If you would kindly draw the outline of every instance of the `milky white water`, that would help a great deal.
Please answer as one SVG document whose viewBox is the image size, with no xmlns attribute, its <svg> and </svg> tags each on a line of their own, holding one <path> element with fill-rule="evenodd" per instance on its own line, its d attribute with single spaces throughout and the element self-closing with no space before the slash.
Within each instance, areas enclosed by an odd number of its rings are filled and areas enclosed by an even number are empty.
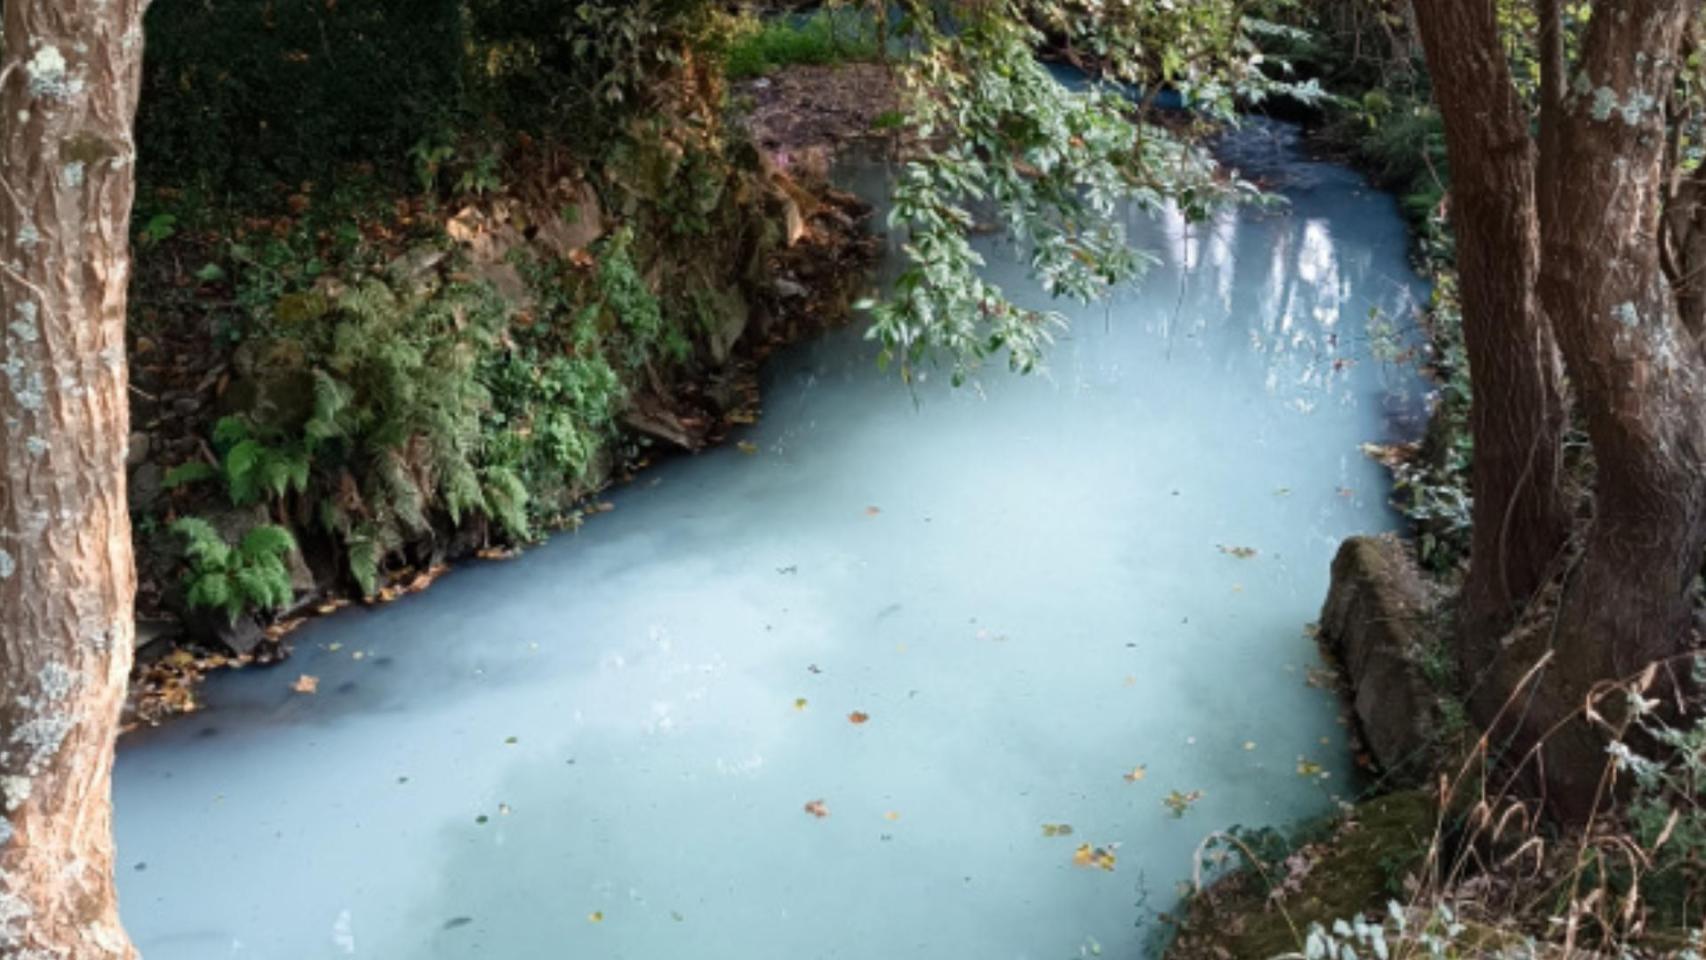
<svg viewBox="0 0 1706 960">
<path fill-rule="evenodd" d="M 115 782 L 123 917 L 149 960 L 377 958 L 741 960 L 1142 956 L 1150 911 L 1169 907 L 1204 834 L 1234 824 L 1281 824 L 1324 811 L 1352 779 L 1335 702 L 1305 681 L 1317 658 L 1308 637 L 1340 538 L 1391 527 L 1383 473 L 1358 448 L 1412 429 L 1421 404 L 1414 377 L 1375 358 L 1366 327 L 1372 310 L 1405 321 L 1419 293 L 1394 205 L 1343 171 L 1245 140 L 1238 156 L 1282 176 L 1292 207 L 1185 231 L 1178 222 L 1143 222 L 1139 237 L 1166 261 L 1139 294 L 1079 314 L 1044 375 L 1018 379 L 995 370 L 956 392 L 938 378 L 909 395 L 852 330 L 782 353 L 766 370 L 766 416 L 735 445 L 666 463 L 610 496 L 614 511 L 513 561 L 466 564 L 421 596 L 327 618 L 301 630 L 288 665 L 214 677 L 204 712 L 122 743 Z M 1078 844 L 1115 849 L 1114 871 L 1074 864 Z M 994 253 L 995 272 L 1015 291 L 1025 283 L 1007 255 Z M 1203 795 L 1177 819 L 1162 802 L 1172 790 Z M 318 694 L 292 693 L 298 674 L 318 676 Z M 1321 764 L 1328 777 L 1299 775 L 1299 757 Z M 1071 836 L 1045 837 L 1044 824 L 1070 824 Z"/>
</svg>

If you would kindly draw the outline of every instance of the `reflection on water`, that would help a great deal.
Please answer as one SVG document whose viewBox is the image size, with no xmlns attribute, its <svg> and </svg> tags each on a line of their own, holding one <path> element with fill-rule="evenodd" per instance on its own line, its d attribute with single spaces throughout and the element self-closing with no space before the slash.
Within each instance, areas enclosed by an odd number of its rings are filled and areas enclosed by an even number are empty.
<svg viewBox="0 0 1706 960">
<path fill-rule="evenodd" d="M 1278 824 L 1325 809 L 1350 778 L 1335 703 L 1305 682 L 1315 656 L 1304 630 L 1318 608 L 1333 547 L 1344 534 L 1390 527 L 1382 475 L 1357 446 L 1411 430 L 1422 405 L 1417 382 L 1376 358 L 1369 317 L 1405 324 L 1419 294 L 1394 206 L 1339 169 L 1299 162 L 1288 151 L 1263 174 L 1290 185 L 1292 207 L 1188 227 L 1174 218 L 1132 224 L 1163 262 L 1142 290 L 1078 314 L 1042 377 L 991 374 L 957 392 L 932 379 L 912 394 L 874 369 L 871 348 L 852 330 L 785 353 L 768 370 L 766 419 L 747 434 L 757 454 L 727 448 L 664 465 L 613 496 L 616 511 L 513 562 L 472 564 L 394 606 L 340 614 L 306 628 L 287 667 L 215 678 L 206 713 L 124 743 L 116 783 L 124 916 L 146 955 L 163 960 L 423 958 L 1058 958 L 1142 951 L 1148 911 L 1167 908 L 1203 834 L 1232 824 Z M 991 248 L 992 270 L 1016 294 L 1026 284 L 1008 253 Z M 299 672 L 320 677 L 318 695 L 289 692 Z M 1202 794 L 1175 818 L 1165 799 Z"/>
</svg>

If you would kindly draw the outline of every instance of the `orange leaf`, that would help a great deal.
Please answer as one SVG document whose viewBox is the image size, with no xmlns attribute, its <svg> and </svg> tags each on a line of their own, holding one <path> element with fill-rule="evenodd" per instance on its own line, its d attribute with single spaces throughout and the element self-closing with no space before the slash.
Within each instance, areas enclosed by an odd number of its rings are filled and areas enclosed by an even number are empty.
<svg viewBox="0 0 1706 960">
<path fill-rule="evenodd" d="M 848 715 L 848 719 L 852 724 L 859 725 L 865 724 L 870 718 L 868 714 L 860 711 L 854 711 Z"/>
<path fill-rule="evenodd" d="M 829 817 L 829 812 L 825 801 L 821 799 L 808 802 L 804 806 L 804 811 L 816 818 L 823 819 Z"/>
</svg>

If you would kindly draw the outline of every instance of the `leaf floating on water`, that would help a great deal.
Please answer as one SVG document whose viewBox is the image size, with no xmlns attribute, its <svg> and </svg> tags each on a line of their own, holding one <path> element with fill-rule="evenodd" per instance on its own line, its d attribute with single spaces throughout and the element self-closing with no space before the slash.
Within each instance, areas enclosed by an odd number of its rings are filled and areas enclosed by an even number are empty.
<svg viewBox="0 0 1706 960">
<path fill-rule="evenodd" d="M 759 449 L 757 445 L 747 441 L 739 441 L 736 446 L 739 451 L 744 454 L 751 455 L 756 454 Z"/>
<path fill-rule="evenodd" d="M 815 818 L 822 819 L 829 817 L 829 812 L 825 800 L 819 799 L 808 802 L 804 806 L 804 811 Z"/>
<path fill-rule="evenodd" d="M 1128 687 L 1135 687 L 1138 682 L 1138 678 L 1134 675 L 1126 675 L 1123 679 L 1123 686 Z"/>
<path fill-rule="evenodd" d="M 1086 843 L 1079 846 L 1074 852 L 1073 861 L 1074 865 L 1089 868 L 1097 868 L 1111 872 L 1115 870 L 1117 857 L 1115 851 L 1119 844 L 1110 844 L 1105 847 L 1094 847 L 1090 844 Z"/>
<path fill-rule="evenodd" d="M 1240 559 L 1250 559 L 1255 557 L 1258 553 L 1257 549 L 1246 546 L 1229 546 L 1222 544 L 1217 547 L 1222 553 Z"/>
<path fill-rule="evenodd" d="M 1169 810 L 1175 818 L 1182 818 L 1202 797 L 1204 793 L 1200 790 L 1192 790 L 1186 794 L 1174 789 L 1162 802 Z"/>
<path fill-rule="evenodd" d="M 865 512 L 867 516 L 876 516 L 880 514 L 882 510 L 878 507 L 873 505 L 865 507 Z"/>
<path fill-rule="evenodd" d="M 861 711 L 853 711 L 848 716 L 849 722 L 855 725 L 863 725 L 870 719 L 869 715 Z"/>
<path fill-rule="evenodd" d="M 1046 823 L 1042 825 L 1042 832 L 1045 837 L 1056 837 L 1071 836 L 1074 832 L 1073 827 L 1069 824 L 1064 824 Z"/>
<path fill-rule="evenodd" d="M 499 814 L 503 816 L 508 816 L 513 812 L 512 808 L 506 803 L 500 803 L 498 809 Z"/>
<path fill-rule="evenodd" d="M 504 743 L 507 745 L 517 745 L 520 739 L 516 736 L 510 736 L 505 739 Z"/>
<path fill-rule="evenodd" d="M 901 814 L 897 811 L 892 810 L 885 813 L 884 816 L 885 820 L 892 822 L 898 821 L 901 817 Z"/>
<path fill-rule="evenodd" d="M 292 684 L 292 690 L 299 694 L 313 694 L 317 692 L 318 685 L 319 681 L 317 677 L 311 675 L 303 674 Z"/>
<path fill-rule="evenodd" d="M 1257 747 L 1256 741 L 1246 741 L 1243 745 L 1243 749 L 1246 751 L 1254 751 Z"/>
<path fill-rule="evenodd" d="M 482 814 L 475 817 L 475 822 L 480 825 L 483 825 L 489 822 L 489 816 Z"/>
<path fill-rule="evenodd" d="M 1298 776 L 1307 777 L 1323 776 L 1324 772 L 1323 768 L 1320 764 L 1300 756 L 1298 758 L 1296 770 Z"/>
<path fill-rule="evenodd" d="M 1146 765 L 1138 765 L 1128 772 L 1124 774 L 1124 778 L 1127 782 L 1134 783 L 1141 781 L 1147 776 Z"/>
<path fill-rule="evenodd" d="M 793 704 L 795 711 L 803 711 L 807 708 L 808 702 L 806 698 L 801 697 L 794 700 Z"/>
<path fill-rule="evenodd" d="M 593 911 L 586 916 L 589 923 L 601 923 L 604 919 L 604 914 L 600 911 Z"/>
</svg>

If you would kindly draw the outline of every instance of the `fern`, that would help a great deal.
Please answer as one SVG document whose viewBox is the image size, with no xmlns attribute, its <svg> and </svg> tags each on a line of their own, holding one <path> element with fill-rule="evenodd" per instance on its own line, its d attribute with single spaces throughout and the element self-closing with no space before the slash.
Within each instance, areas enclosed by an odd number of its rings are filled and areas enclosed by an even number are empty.
<svg viewBox="0 0 1706 960">
<path fill-rule="evenodd" d="M 283 559 L 297 547 L 293 538 L 286 529 L 272 525 L 258 525 L 247 532 L 236 547 L 228 543 L 210 523 L 199 517 L 185 517 L 175 522 L 171 529 L 185 540 L 184 554 L 190 565 L 185 580 L 187 604 L 193 609 L 215 609 L 223 611 L 232 623 L 247 612 L 276 610 L 288 605 L 294 597 L 289 571 Z"/>
<path fill-rule="evenodd" d="M 200 461 L 192 461 L 173 467 L 165 473 L 162 483 L 163 489 L 172 490 L 216 479 L 220 476 L 220 471 L 210 464 Z"/>
</svg>

